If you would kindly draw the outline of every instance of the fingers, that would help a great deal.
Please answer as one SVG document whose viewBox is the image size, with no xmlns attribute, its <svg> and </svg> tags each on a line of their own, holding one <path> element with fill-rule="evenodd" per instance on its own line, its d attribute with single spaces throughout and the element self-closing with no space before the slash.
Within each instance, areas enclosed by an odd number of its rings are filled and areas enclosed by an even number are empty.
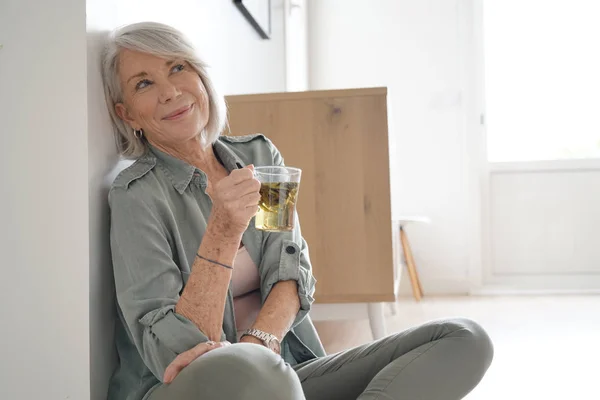
<svg viewBox="0 0 600 400">
<path fill-rule="evenodd" d="M 218 192 L 218 197 L 223 201 L 235 201 L 241 198 L 246 195 L 253 193 L 259 194 L 261 183 L 257 180 L 253 178 L 252 179 L 243 181 L 235 185 L 231 186 L 228 184 L 223 182 L 222 186 L 216 187 L 212 190 L 207 190 L 207 194 L 211 195 L 214 191 Z"/>
<path fill-rule="evenodd" d="M 234 170 L 225 178 L 207 187 L 206 193 L 210 198 L 213 203 L 213 209 L 214 215 L 219 216 L 219 218 L 228 220 L 233 233 L 236 234 L 246 229 L 251 218 L 257 213 L 260 196 L 261 183 L 255 178 L 253 164 L 246 167 Z"/>
<path fill-rule="evenodd" d="M 209 182 L 207 184 L 206 192 L 212 200 L 217 191 L 223 199 L 233 199 L 238 198 L 250 193 L 257 192 L 260 190 L 261 184 L 251 173 L 237 174 L 234 177 L 233 173 L 241 170 L 234 170 L 228 179 L 226 178 L 214 185 Z M 250 171 L 247 168 L 246 171 Z"/>
<path fill-rule="evenodd" d="M 171 383 L 180 372 L 197 358 L 206 353 L 212 350 L 229 345 L 228 341 L 216 343 L 212 341 L 207 342 L 204 342 L 197 345 L 191 349 L 178 355 L 169 365 L 165 370 L 163 381 L 166 383 Z"/>
<path fill-rule="evenodd" d="M 163 381 L 166 383 L 171 383 L 176 376 L 187 366 L 197 358 L 202 355 L 216 348 L 223 347 L 224 343 L 217 343 L 210 341 L 201 343 L 189 350 L 178 355 L 165 370 Z"/>
<path fill-rule="evenodd" d="M 234 184 L 237 184 L 245 180 L 253 179 L 254 177 L 254 169 L 253 165 L 246 166 L 248 167 L 237 169 L 232 171 L 229 176 L 230 176 Z"/>
<path fill-rule="evenodd" d="M 260 191 L 261 185 L 260 181 L 257 181 L 259 180 L 252 178 L 254 179 L 244 181 L 236 185 L 235 189 L 238 193 L 239 196 L 243 196 L 248 194 L 251 193 L 257 193 Z"/>
<path fill-rule="evenodd" d="M 254 192 L 245 195 L 240 198 L 240 203 L 241 207 L 251 207 L 255 209 L 259 205 L 259 201 L 261 197 L 262 196 L 258 193 Z"/>
</svg>

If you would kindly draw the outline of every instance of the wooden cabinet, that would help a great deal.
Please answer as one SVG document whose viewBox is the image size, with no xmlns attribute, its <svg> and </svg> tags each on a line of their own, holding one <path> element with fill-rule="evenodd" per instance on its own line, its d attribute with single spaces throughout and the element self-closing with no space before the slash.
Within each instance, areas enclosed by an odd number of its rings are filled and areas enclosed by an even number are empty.
<svg viewBox="0 0 600 400">
<path fill-rule="evenodd" d="M 298 202 L 298 209 L 303 235 L 307 241 L 317 283 L 316 301 L 322 303 L 359 302 L 386 302 L 395 300 L 394 285 L 390 182 L 390 154 L 388 142 L 387 88 L 362 89 L 228 96 L 229 118 L 229 135 L 244 135 L 252 133 L 263 133 L 273 141 L 284 157 L 286 165 L 303 169 Z"/>
</svg>

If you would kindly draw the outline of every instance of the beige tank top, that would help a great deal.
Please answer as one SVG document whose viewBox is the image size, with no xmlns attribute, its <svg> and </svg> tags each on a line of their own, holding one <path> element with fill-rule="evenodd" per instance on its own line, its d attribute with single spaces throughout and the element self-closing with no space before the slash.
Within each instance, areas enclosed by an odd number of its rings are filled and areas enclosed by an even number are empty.
<svg viewBox="0 0 600 400">
<path fill-rule="evenodd" d="M 252 260 L 245 247 L 241 247 L 238 251 L 234 263 L 234 268 L 232 276 L 232 290 L 234 298 L 234 310 L 238 335 L 238 341 L 244 330 L 249 329 L 255 321 L 261 308 L 260 283 L 260 278 L 256 264 Z"/>
</svg>

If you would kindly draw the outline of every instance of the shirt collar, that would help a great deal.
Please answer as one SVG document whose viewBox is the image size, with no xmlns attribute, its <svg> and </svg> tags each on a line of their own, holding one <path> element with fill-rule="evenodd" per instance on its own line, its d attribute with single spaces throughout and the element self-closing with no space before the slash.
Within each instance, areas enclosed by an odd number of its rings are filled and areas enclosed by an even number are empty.
<svg viewBox="0 0 600 400">
<path fill-rule="evenodd" d="M 171 180 L 174 187 L 181 195 L 189 185 L 195 173 L 199 175 L 202 183 L 206 184 L 206 174 L 201 170 L 178 158 L 172 156 L 160 150 L 148 143 L 149 153 L 154 156 L 165 168 L 164 169 Z M 213 149 L 215 154 L 219 160 L 229 172 L 236 169 L 245 167 L 245 163 L 224 143 L 218 139 L 213 145 Z"/>
<path fill-rule="evenodd" d="M 244 168 L 246 165 L 226 143 L 219 138 L 213 145 L 214 152 L 228 171 L 229 173 L 235 169 Z"/>
</svg>

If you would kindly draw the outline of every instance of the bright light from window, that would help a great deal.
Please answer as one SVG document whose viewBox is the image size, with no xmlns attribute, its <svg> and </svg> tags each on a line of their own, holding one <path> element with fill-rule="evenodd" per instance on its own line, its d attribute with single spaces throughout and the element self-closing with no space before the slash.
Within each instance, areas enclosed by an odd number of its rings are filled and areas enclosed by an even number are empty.
<svg viewBox="0 0 600 400">
<path fill-rule="evenodd" d="M 488 158 L 490 162 L 544 160 L 600 157 L 600 22 L 600 0 L 485 0 L 483 6 L 486 121 L 488 148 Z"/>
</svg>

